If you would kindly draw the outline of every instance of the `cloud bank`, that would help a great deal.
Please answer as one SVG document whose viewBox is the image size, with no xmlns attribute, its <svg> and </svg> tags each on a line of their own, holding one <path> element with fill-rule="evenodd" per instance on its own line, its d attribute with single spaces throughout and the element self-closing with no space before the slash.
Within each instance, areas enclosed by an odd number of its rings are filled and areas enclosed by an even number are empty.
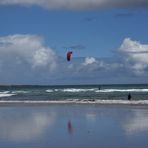
<svg viewBox="0 0 148 148">
<path fill-rule="evenodd" d="M 60 84 L 64 84 L 91 83 L 121 83 L 126 82 L 125 78 L 129 84 L 129 82 L 134 82 L 136 83 L 141 82 L 145 82 L 148 72 L 148 44 L 143 44 L 138 41 L 135 41 L 129 38 L 125 38 L 122 43 L 116 51 L 117 52 L 116 57 L 100 58 L 89 56 L 79 58 L 73 56 L 71 62 L 67 62 L 65 57 L 61 57 L 54 52 L 54 50 L 44 45 L 44 41 L 41 37 L 36 35 L 22 34 L 14 34 L 16 35 L 11 35 L 0 37 L 0 75 L 1 73 L 0 82 L 2 84 Z"/>
<path fill-rule="evenodd" d="M 43 38 L 39 36 L 35 35 L 25 34 L 13 34 L 15 35 L 11 35 L 0 37 L 0 72 L 1 76 L 0 81 L 1 84 L 22 84 L 20 83 L 27 84 L 40 84 L 44 81 L 45 81 L 49 82 L 49 79 L 53 79 L 51 77 L 55 71 L 57 66 L 57 56 L 55 52 L 50 48 L 45 46 L 44 43 Z M 47 80 L 48 77 L 48 81 Z"/>
<path fill-rule="evenodd" d="M 61 9 L 78 10 L 97 9 L 108 8 L 124 8 L 144 7 L 148 7 L 148 1 L 146 0 L 111 0 L 1 0 L 0 3 L 0 5 L 17 5 L 28 6 L 32 6 L 34 5 L 39 6 L 50 9 Z"/>
</svg>

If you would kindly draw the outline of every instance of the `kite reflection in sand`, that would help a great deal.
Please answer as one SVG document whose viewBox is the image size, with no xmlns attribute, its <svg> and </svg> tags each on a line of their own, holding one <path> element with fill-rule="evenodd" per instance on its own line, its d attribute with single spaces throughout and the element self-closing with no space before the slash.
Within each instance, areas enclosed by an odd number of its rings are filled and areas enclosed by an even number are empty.
<svg viewBox="0 0 148 148">
<path fill-rule="evenodd" d="M 67 124 L 67 127 L 69 135 L 72 135 L 73 131 L 73 127 L 70 119 Z"/>
</svg>

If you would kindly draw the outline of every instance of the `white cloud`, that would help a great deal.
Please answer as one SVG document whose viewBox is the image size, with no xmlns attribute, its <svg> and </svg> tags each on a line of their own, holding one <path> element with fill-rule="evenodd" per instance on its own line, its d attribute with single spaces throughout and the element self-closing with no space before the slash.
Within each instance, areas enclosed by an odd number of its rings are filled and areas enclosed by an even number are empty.
<svg viewBox="0 0 148 148">
<path fill-rule="evenodd" d="M 122 44 L 119 49 L 119 52 L 122 54 L 125 61 L 128 66 L 137 74 L 143 74 L 145 71 L 147 67 L 148 69 L 148 45 L 146 44 L 141 44 L 140 42 L 131 40 L 130 38 L 125 38 Z"/>
<path fill-rule="evenodd" d="M 1 65 L 3 62 L 3 65 L 8 62 L 11 65 L 21 65 L 21 63 L 25 62 L 33 68 L 36 68 L 41 67 L 39 68 L 45 67 L 49 69 L 49 71 L 54 71 L 52 70 L 56 68 L 56 55 L 52 49 L 48 48 L 43 45 L 43 41 L 41 37 L 34 35 L 27 35 L 18 34 L 14 35 L 11 35 L 3 37 L 0 37 L 0 61 Z"/>
<path fill-rule="evenodd" d="M 2 5 L 21 5 L 28 6 L 35 5 L 50 9 L 71 9 L 75 10 L 90 9 L 107 8 L 118 8 L 135 7 L 148 7 L 148 1 L 146 0 L 112 0 L 1 0 L 0 3 Z"/>
<path fill-rule="evenodd" d="M 122 64 L 116 63 L 112 63 L 114 62 L 108 63 L 107 61 L 94 58 L 95 57 L 87 57 L 83 60 L 85 61 L 82 63 L 83 68 L 89 69 L 89 71 L 93 71 L 96 70 L 101 71 L 99 70 L 104 70 L 107 71 L 105 70 L 117 69 L 122 66 L 120 65 Z"/>
<path fill-rule="evenodd" d="M 86 57 L 84 63 L 82 64 L 86 66 L 97 62 L 95 58 L 93 57 Z"/>
<path fill-rule="evenodd" d="M 80 65 L 80 70 L 81 68 L 80 72 L 82 70 L 86 72 L 93 73 L 91 72 L 97 71 L 101 69 L 105 69 L 106 66 L 103 61 L 97 60 L 95 59 L 97 58 L 91 57 L 87 57 L 83 60 L 85 61 Z"/>
</svg>

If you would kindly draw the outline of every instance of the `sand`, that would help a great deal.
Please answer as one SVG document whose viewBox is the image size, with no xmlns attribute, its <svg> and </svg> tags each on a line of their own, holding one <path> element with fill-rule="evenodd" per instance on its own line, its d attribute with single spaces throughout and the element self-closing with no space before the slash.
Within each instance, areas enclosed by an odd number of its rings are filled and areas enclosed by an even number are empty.
<svg viewBox="0 0 148 148">
<path fill-rule="evenodd" d="M 0 147 L 5 148 L 15 147 L 16 148 L 45 148 L 49 147 L 54 148 L 74 148 L 78 147 L 93 148 L 112 148 L 110 147 L 117 148 L 132 148 L 130 147 L 139 148 L 148 148 L 148 106 L 138 105 L 133 106 L 129 105 L 109 105 L 87 104 L 50 104 L 34 105 L 6 104 L 0 106 Z"/>
</svg>

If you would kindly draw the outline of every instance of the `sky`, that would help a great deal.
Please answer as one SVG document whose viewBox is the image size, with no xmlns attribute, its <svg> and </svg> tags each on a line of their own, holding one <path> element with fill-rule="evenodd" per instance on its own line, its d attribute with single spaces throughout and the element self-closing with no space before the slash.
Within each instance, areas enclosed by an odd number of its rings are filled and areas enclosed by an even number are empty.
<svg viewBox="0 0 148 148">
<path fill-rule="evenodd" d="M 21 85 L 25 84 L 42 85 L 61 85 L 68 84 L 72 85 L 81 84 L 131 84 L 148 83 L 148 28 L 148 0 L 74 0 L 1 0 L 0 3 L 0 85 L 16 84 Z M 66 55 L 67 51 L 73 51 L 72 57 L 70 63 L 66 59 Z"/>
</svg>

